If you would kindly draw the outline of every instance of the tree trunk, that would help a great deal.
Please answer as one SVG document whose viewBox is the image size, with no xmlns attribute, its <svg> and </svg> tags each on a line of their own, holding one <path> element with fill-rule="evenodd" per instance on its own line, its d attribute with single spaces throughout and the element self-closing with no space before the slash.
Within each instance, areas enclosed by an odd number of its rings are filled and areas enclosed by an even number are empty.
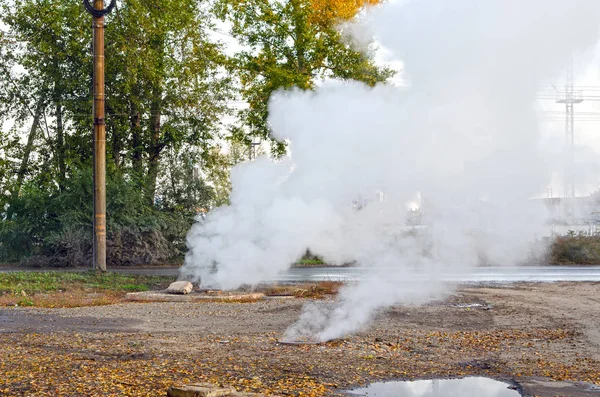
<svg viewBox="0 0 600 397">
<path fill-rule="evenodd" d="M 146 197 L 151 206 L 154 204 L 159 167 L 160 155 L 165 143 L 161 141 L 161 119 L 162 101 L 163 89 L 162 91 L 163 79 L 160 72 L 153 83 L 151 108 L 150 111 L 150 139 L 148 149 L 148 167 L 146 183 Z M 164 71 L 164 57 L 165 37 L 162 35 L 158 35 L 151 40 L 151 47 L 159 54 L 155 61 L 159 71 Z"/>
<path fill-rule="evenodd" d="M 55 156 L 58 168 L 58 173 L 57 180 L 60 191 L 64 190 L 64 185 L 66 173 L 66 163 L 65 161 L 66 157 L 64 140 L 63 110 L 61 101 L 63 96 L 62 94 L 63 90 L 59 76 L 54 81 L 53 98 L 55 107 L 56 127 L 56 137 Z M 54 61 L 54 66 L 57 70 L 60 68 L 57 60 Z"/>
<path fill-rule="evenodd" d="M 122 146 L 120 138 L 117 132 L 117 127 L 113 124 L 111 127 L 111 135 L 112 139 L 111 146 L 112 158 L 116 168 L 119 169 L 121 165 L 121 152 Z"/>
<path fill-rule="evenodd" d="M 156 99 L 153 103 L 151 110 L 151 132 L 150 136 L 148 169 L 147 182 L 146 186 L 147 188 L 147 200 L 153 205 L 156 192 L 156 187 L 159 168 L 159 161 L 161 152 L 164 146 L 160 141 L 161 117 L 159 101 L 161 96 L 160 91 L 155 96 Z"/>
<path fill-rule="evenodd" d="M 130 125 L 132 140 L 132 165 L 134 170 L 138 175 L 142 175 L 142 157 L 143 147 L 142 138 L 141 117 L 139 109 L 137 105 L 132 100 L 131 104 Z"/>
<path fill-rule="evenodd" d="M 60 102 L 60 96 L 58 96 L 56 102 L 56 119 L 57 127 L 56 131 L 57 135 L 57 144 L 56 153 L 58 164 L 59 173 L 58 178 L 59 189 L 62 191 L 64 188 L 64 184 L 66 176 L 65 150 L 64 137 L 64 132 L 62 110 L 62 106 Z"/>
<path fill-rule="evenodd" d="M 303 80 L 301 84 L 297 82 L 301 89 L 308 89 L 307 71 L 306 64 L 306 51 L 305 28 L 306 23 L 304 13 L 298 9 L 300 6 L 298 1 L 292 0 L 291 3 L 292 7 L 297 10 L 293 13 L 297 16 L 294 22 L 294 30 L 295 40 L 294 44 L 296 56 L 296 60 L 298 71 Z"/>
<path fill-rule="evenodd" d="M 110 128 L 111 148 L 112 160 L 118 170 L 121 165 L 121 151 L 123 147 L 123 143 L 121 137 L 119 127 L 116 123 L 112 123 L 107 126 Z M 107 104 L 106 108 L 107 116 L 111 116 L 115 113 L 111 107 Z"/>
<path fill-rule="evenodd" d="M 12 195 L 13 199 L 18 197 L 21 188 L 23 183 L 24 177 L 27 171 L 29 159 L 34 144 L 37 131 L 39 126 L 41 115 L 43 108 L 43 98 L 41 95 L 38 100 L 34 115 L 33 121 L 31 127 L 21 162 L 20 166 L 17 172 L 17 178 L 16 185 L 12 191 Z"/>
</svg>

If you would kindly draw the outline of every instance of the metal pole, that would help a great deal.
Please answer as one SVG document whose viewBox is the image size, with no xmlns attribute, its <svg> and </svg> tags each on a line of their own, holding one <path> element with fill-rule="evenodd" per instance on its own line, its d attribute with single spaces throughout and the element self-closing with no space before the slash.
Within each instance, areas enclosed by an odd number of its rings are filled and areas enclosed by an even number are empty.
<svg viewBox="0 0 600 397">
<path fill-rule="evenodd" d="M 93 46 L 93 146 L 93 174 L 94 196 L 93 243 L 93 268 L 102 272 L 106 272 L 106 151 L 105 118 L 104 69 L 104 15 L 110 13 L 116 4 L 116 0 L 111 0 L 110 4 L 104 9 L 104 0 L 93 0 L 93 7 L 88 0 L 83 0 L 84 7 L 92 16 Z"/>
<path fill-rule="evenodd" d="M 87 0 L 83 0 L 85 7 L 92 16 L 93 44 L 93 175 L 94 197 L 93 242 L 93 268 L 102 272 L 106 271 L 106 150 L 105 121 L 104 66 L 104 15 L 111 11 L 116 0 L 112 0 L 110 6 L 104 9 L 104 0 L 95 0 L 92 7 Z"/>
<path fill-rule="evenodd" d="M 94 53 L 93 92 L 94 103 L 93 108 L 94 127 L 93 131 L 94 137 L 93 160 L 94 196 L 94 242 L 93 246 L 94 268 L 102 272 L 106 272 L 106 147 L 105 124 L 104 63 L 104 15 L 97 17 L 93 16 L 93 49 Z M 104 10 L 104 0 L 94 0 L 94 10 Z"/>
</svg>

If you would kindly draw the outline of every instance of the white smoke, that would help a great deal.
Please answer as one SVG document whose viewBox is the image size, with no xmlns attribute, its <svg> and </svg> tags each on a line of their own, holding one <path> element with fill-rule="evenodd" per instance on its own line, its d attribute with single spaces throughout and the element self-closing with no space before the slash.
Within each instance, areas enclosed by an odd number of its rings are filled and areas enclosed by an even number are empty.
<svg viewBox="0 0 600 397">
<path fill-rule="evenodd" d="M 537 91 L 565 70 L 572 52 L 593 46 L 599 38 L 600 0 L 424 0 L 388 3 L 370 10 L 353 32 L 371 32 L 376 40 L 405 65 L 404 75 L 409 87 L 379 86 L 372 88 L 356 83 L 330 81 L 311 92 L 281 92 L 271 99 L 269 120 L 277 138 L 289 140 L 290 157 L 277 163 L 265 158 L 238 166 L 232 173 L 231 205 L 214 210 L 207 219 L 194 225 L 188 236 L 189 251 L 182 272 L 213 287 L 232 288 L 271 279 L 303 255 L 307 248 L 333 265 L 353 261 L 371 268 L 369 277 L 343 289 L 335 306 L 308 306 L 298 322 L 285 335 L 292 340 L 304 336 L 326 341 L 364 328 L 377 310 L 399 302 L 420 303 L 447 290 L 446 276 L 463 274 L 483 260 L 489 263 L 514 264 L 527 258 L 533 240 L 544 224 L 544 213 L 532 205 L 530 198 L 541 193 L 549 177 L 541 148 L 534 104 Z M 421 192 L 425 229 L 406 229 L 406 202 L 413 201 L 416 193 Z M 372 200 L 358 212 L 351 204 L 360 197 Z M 375 200 L 376 192 L 383 192 L 384 200 Z"/>
</svg>

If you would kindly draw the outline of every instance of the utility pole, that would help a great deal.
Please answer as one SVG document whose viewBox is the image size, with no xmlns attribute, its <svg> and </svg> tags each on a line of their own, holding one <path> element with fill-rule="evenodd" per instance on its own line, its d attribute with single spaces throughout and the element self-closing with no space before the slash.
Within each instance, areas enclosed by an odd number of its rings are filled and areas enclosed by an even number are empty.
<svg viewBox="0 0 600 397">
<path fill-rule="evenodd" d="M 259 141 L 257 142 L 253 140 L 249 143 L 248 153 L 249 151 L 249 161 L 255 160 L 256 158 L 256 147 L 260 145 L 262 143 Z"/>
<path fill-rule="evenodd" d="M 89 4 L 89 0 L 84 0 L 84 6 L 92 16 L 93 46 L 93 174 L 94 196 L 93 243 L 93 268 L 102 272 L 106 272 L 106 145 L 105 122 L 104 63 L 104 15 L 108 14 L 115 6 L 117 0 L 112 0 L 109 6 L 104 8 L 104 0 L 94 0 L 93 6 Z"/>
<path fill-rule="evenodd" d="M 574 153 L 575 149 L 574 124 L 574 105 L 583 102 L 581 96 L 574 91 L 574 81 L 573 62 L 572 58 L 568 66 L 565 87 L 564 97 L 559 98 L 555 103 L 565 104 L 565 150 L 566 154 L 564 182 L 564 198 L 570 198 L 575 197 Z"/>
</svg>

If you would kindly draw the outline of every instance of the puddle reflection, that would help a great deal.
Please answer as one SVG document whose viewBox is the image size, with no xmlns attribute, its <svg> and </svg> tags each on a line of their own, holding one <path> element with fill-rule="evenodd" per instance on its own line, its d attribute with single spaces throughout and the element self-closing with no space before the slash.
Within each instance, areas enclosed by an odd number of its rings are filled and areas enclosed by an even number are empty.
<svg viewBox="0 0 600 397">
<path fill-rule="evenodd" d="M 348 392 L 351 396 L 388 397 L 495 397 L 517 397 L 521 395 L 515 390 L 509 389 L 509 384 L 491 379 L 482 377 L 466 377 L 468 378 L 456 379 L 430 380 L 406 381 L 398 381 L 374 383 L 367 387 L 359 389 L 355 389 Z"/>
</svg>

